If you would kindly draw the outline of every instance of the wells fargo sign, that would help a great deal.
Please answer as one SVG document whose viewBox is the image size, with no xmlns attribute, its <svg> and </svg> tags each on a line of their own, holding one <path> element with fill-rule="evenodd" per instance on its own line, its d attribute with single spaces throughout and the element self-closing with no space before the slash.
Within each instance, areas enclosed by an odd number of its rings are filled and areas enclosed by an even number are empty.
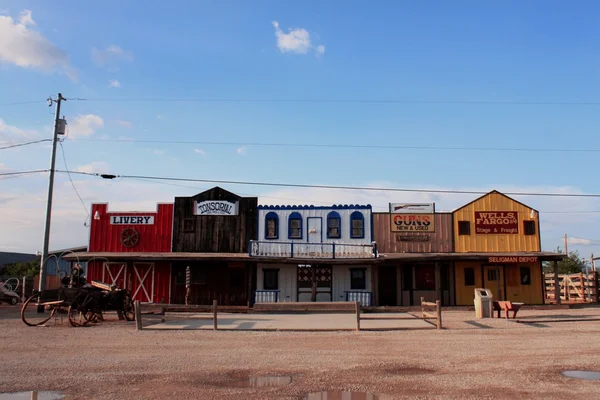
<svg viewBox="0 0 600 400">
<path fill-rule="evenodd" d="M 519 234 L 519 225 L 518 212 L 514 211 L 504 211 L 482 212 L 475 211 L 475 234 Z"/>
<path fill-rule="evenodd" d="M 538 262 L 538 257 L 532 256 L 502 256 L 498 257 L 488 257 L 488 263 L 496 264 L 517 263 L 533 263 Z"/>
<path fill-rule="evenodd" d="M 409 214 L 390 214 L 391 220 L 391 228 L 392 232 L 424 232 L 426 233 L 435 232 L 434 214 L 416 214 L 413 213 Z"/>
</svg>

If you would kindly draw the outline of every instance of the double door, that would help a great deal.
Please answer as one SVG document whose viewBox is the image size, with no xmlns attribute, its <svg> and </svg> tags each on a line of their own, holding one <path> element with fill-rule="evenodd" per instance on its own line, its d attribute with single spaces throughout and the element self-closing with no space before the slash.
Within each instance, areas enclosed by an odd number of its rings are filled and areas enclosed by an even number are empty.
<svg viewBox="0 0 600 400">
<path fill-rule="evenodd" d="M 297 268 L 297 298 L 299 302 L 332 301 L 332 267 L 329 265 L 299 265 Z"/>
</svg>

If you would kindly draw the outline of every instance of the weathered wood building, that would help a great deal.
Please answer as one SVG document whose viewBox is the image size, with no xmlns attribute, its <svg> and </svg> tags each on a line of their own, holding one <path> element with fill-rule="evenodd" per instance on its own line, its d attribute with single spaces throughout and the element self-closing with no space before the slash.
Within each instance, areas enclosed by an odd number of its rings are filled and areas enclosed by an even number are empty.
<svg viewBox="0 0 600 400">
<path fill-rule="evenodd" d="M 191 256 L 184 261 L 172 262 L 171 302 L 178 304 L 183 304 L 185 297 L 186 266 L 191 268 L 191 281 L 190 304 L 210 304 L 213 299 L 224 305 L 247 305 L 252 291 L 255 273 L 255 264 L 248 261 L 248 245 L 257 233 L 257 209 L 258 199 L 254 197 L 241 197 L 219 187 L 216 187 L 191 197 L 176 197 L 174 204 L 173 237 L 172 248 L 174 253 L 197 253 L 198 257 Z M 209 259 L 199 254 L 212 255 Z"/>
</svg>

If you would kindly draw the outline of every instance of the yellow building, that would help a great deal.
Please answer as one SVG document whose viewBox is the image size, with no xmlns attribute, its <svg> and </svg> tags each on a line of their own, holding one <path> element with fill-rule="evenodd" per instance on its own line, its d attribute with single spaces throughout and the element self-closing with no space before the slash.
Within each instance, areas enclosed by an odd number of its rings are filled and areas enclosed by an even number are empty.
<svg viewBox="0 0 600 400">
<path fill-rule="evenodd" d="M 558 254 L 541 252 L 539 214 L 536 210 L 497 191 L 493 191 L 453 211 L 453 227 L 455 262 L 455 289 L 457 305 L 472 305 L 475 288 L 487 288 L 492 291 L 495 300 L 505 300 L 530 304 L 544 304 L 544 295 L 542 261 L 560 258 Z M 459 253 L 465 254 L 462 258 Z"/>
</svg>

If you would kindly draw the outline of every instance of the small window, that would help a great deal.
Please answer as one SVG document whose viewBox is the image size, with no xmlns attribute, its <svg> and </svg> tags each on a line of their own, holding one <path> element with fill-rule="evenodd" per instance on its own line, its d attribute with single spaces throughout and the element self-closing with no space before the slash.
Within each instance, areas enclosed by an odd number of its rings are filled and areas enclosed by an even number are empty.
<svg viewBox="0 0 600 400">
<path fill-rule="evenodd" d="M 458 221 L 458 231 L 459 235 L 470 235 L 470 221 Z"/>
<path fill-rule="evenodd" d="M 496 269 L 488 269 L 487 272 L 487 280 L 490 281 L 497 281 L 498 278 Z"/>
<path fill-rule="evenodd" d="M 435 269 L 434 265 L 415 265 L 415 290 L 436 290 L 435 277 Z"/>
<path fill-rule="evenodd" d="M 464 278 L 465 286 L 475 286 L 475 269 L 473 268 L 465 268 L 464 271 Z"/>
<path fill-rule="evenodd" d="M 263 269 L 263 289 L 266 290 L 278 290 L 278 274 L 279 270 L 277 269 Z"/>
<path fill-rule="evenodd" d="M 183 232 L 186 233 L 194 233 L 195 231 L 196 223 L 196 219 L 194 218 L 185 218 L 183 222 Z"/>
<path fill-rule="evenodd" d="M 288 219 L 289 223 L 288 224 L 289 229 L 288 236 L 289 239 L 302 239 L 302 218 L 301 214 L 297 212 L 293 212 Z"/>
<path fill-rule="evenodd" d="M 350 269 L 351 279 L 351 290 L 362 290 L 366 289 L 366 269 L 362 268 L 358 269 Z"/>
<path fill-rule="evenodd" d="M 525 221 L 523 222 L 524 226 L 524 234 L 527 235 L 534 235 L 536 234 L 536 230 L 535 221 Z"/>
<path fill-rule="evenodd" d="M 279 231 L 279 220 L 277 214 L 273 212 L 269 212 L 265 218 L 265 239 L 277 239 Z"/>
<path fill-rule="evenodd" d="M 350 216 L 351 222 L 351 238 L 365 238 L 364 231 L 364 217 L 362 213 L 358 211 L 354 211 Z"/>
<path fill-rule="evenodd" d="M 531 272 L 529 267 L 520 267 L 520 279 L 521 285 L 531 285 Z"/>
<path fill-rule="evenodd" d="M 328 214 L 327 219 L 327 238 L 341 238 L 341 217 L 337 212 L 333 211 Z"/>
</svg>

